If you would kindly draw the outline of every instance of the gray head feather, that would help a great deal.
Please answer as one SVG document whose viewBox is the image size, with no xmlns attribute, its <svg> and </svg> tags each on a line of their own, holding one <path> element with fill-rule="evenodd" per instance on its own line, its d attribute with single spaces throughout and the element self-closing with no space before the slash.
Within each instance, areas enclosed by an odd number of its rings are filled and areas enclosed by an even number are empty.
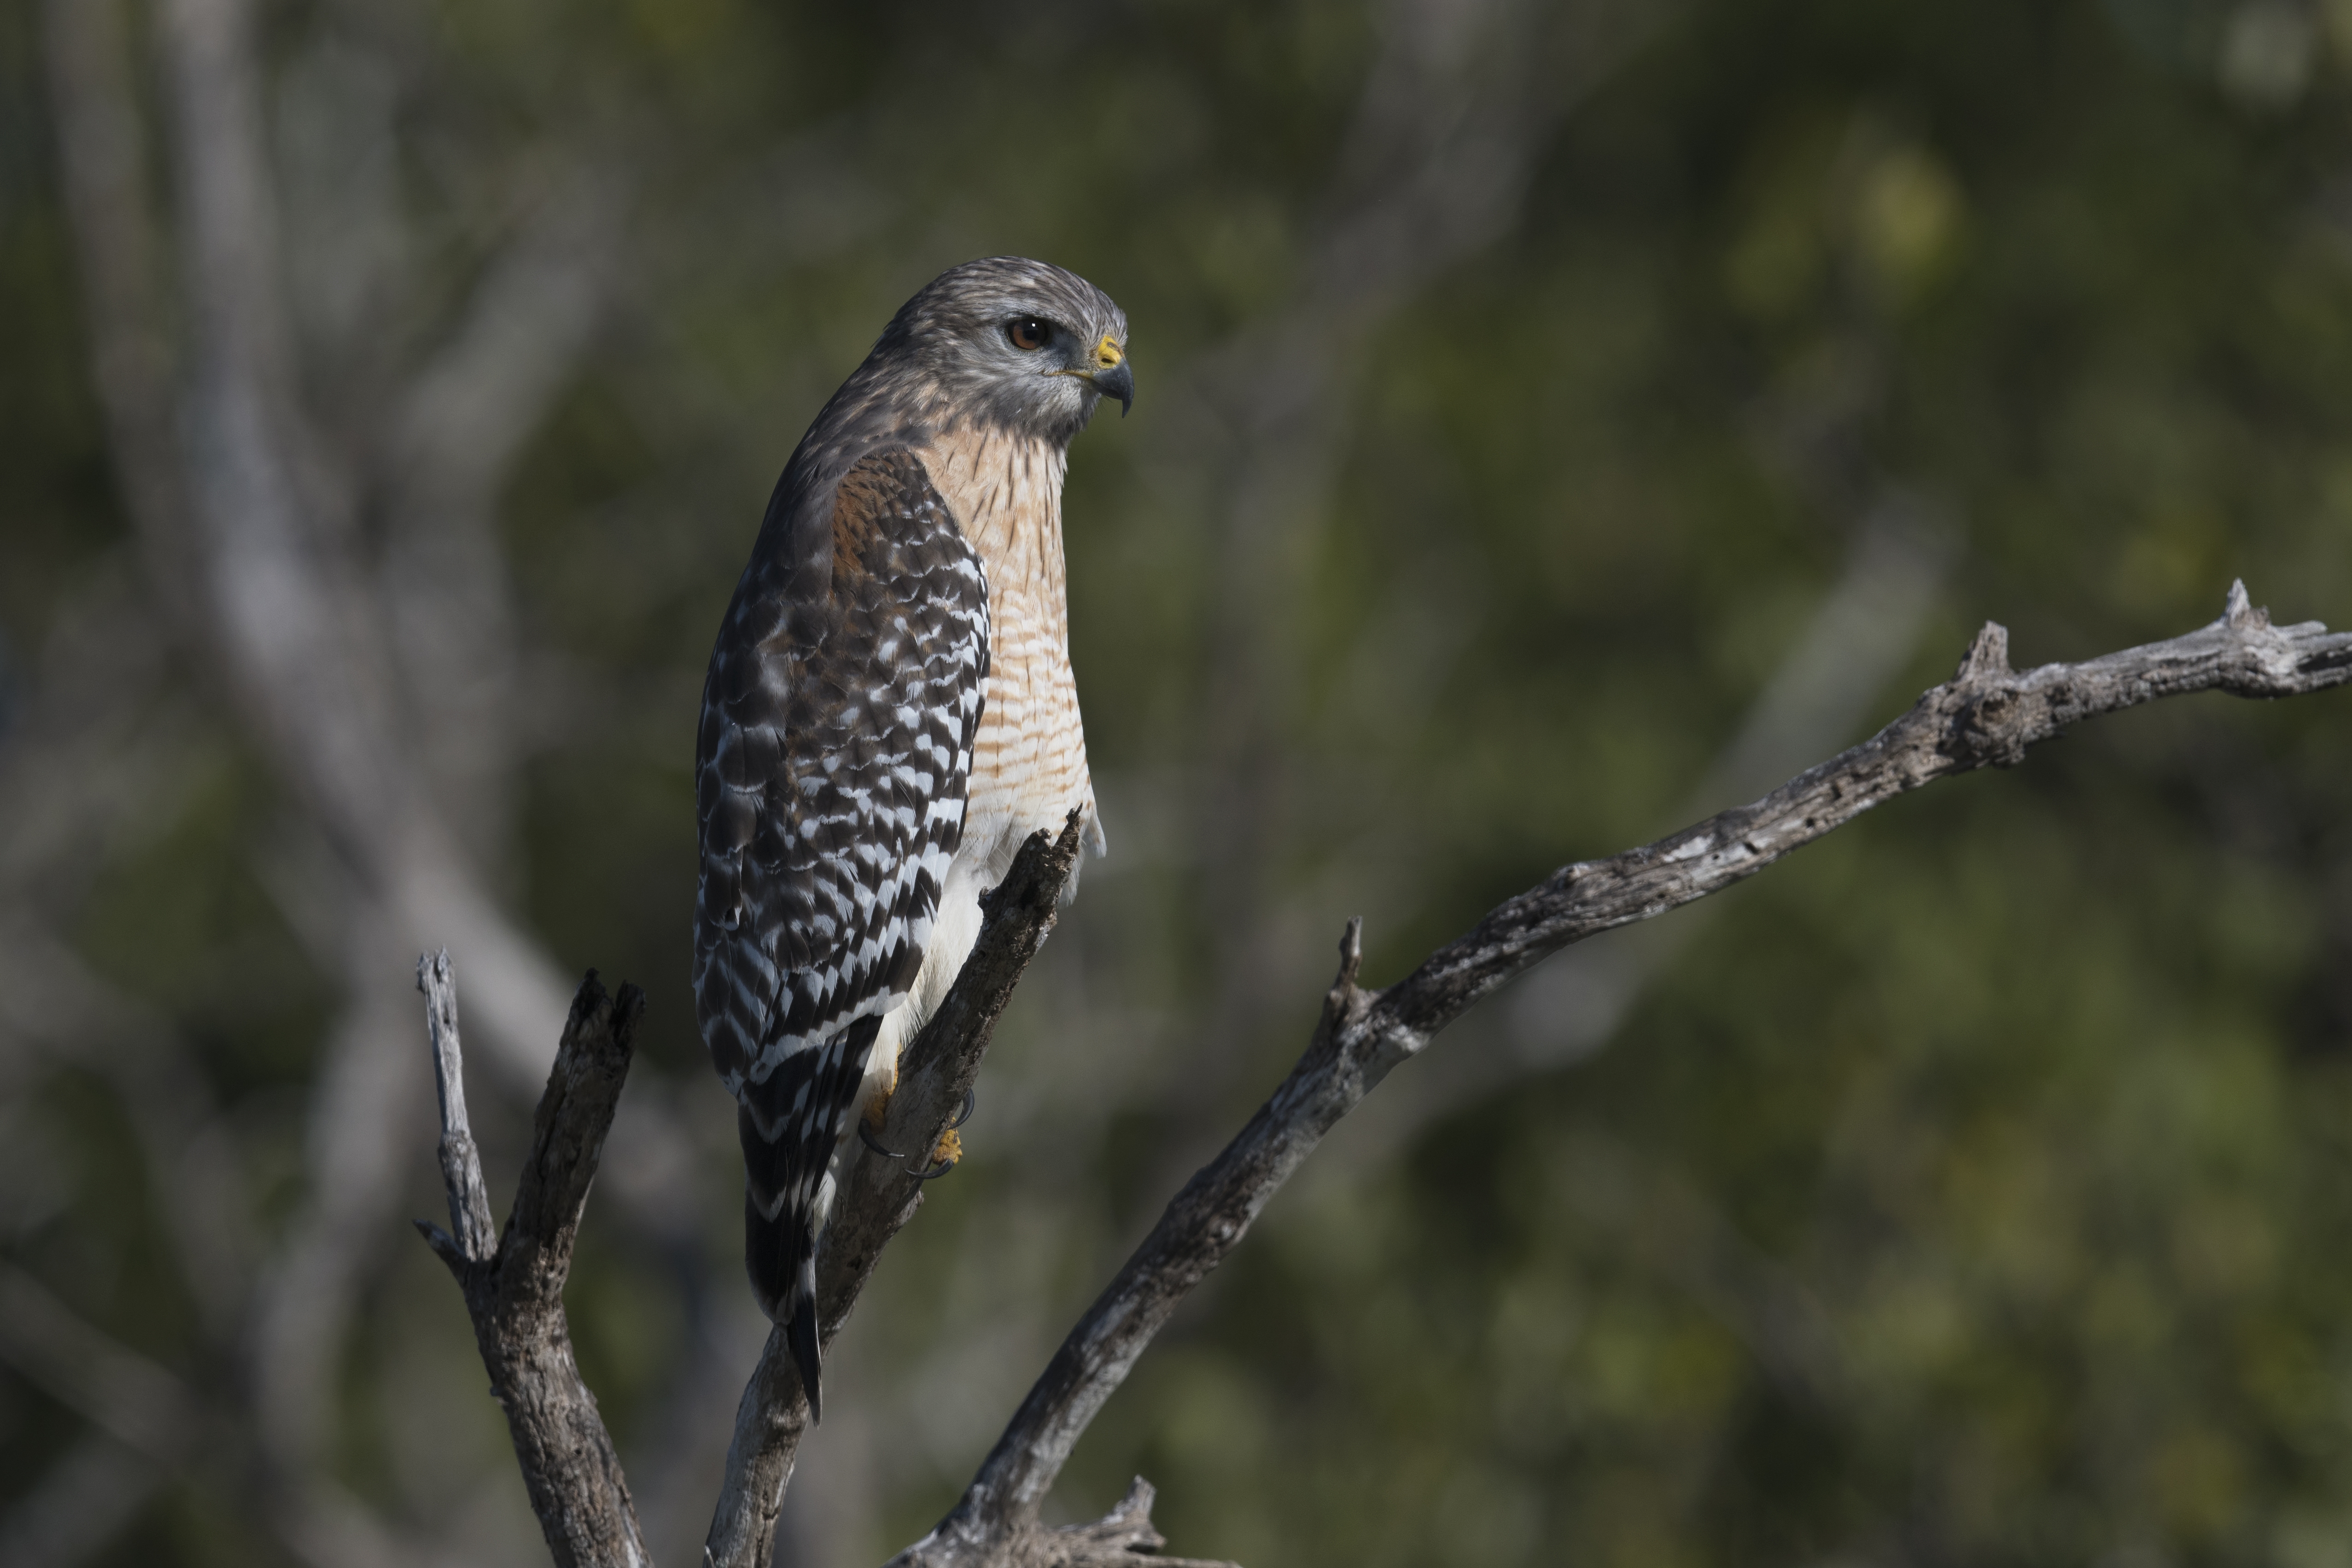
<svg viewBox="0 0 2352 1568">
<path fill-rule="evenodd" d="M 1120 308 L 1095 285 L 1062 268 L 1027 258 L 1003 256 L 976 260 L 947 270 L 910 298 L 883 332 L 866 363 L 885 380 L 936 396 L 945 421 L 980 418 L 1059 443 L 1066 443 L 1085 426 L 1103 395 L 1130 398 L 1133 391 L 1124 362 L 1129 323 Z"/>
</svg>

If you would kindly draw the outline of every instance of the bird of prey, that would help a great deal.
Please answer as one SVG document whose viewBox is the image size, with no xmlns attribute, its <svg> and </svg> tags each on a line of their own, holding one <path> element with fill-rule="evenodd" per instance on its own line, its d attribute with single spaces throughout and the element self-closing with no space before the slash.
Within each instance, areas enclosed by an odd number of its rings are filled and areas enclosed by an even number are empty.
<svg viewBox="0 0 2352 1568">
<path fill-rule="evenodd" d="M 1068 445 L 1106 396 L 1132 402 L 1125 316 L 1101 290 L 1066 270 L 1025 258 L 992 257 L 950 269 L 908 299 L 803 437 L 779 479 L 709 664 L 696 750 L 700 868 L 692 975 L 698 1023 L 716 1069 L 735 1098 L 746 1176 L 747 1266 L 760 1306 L 786 1333 L 814 1412 L 820 1409 L 814 1257 L 835 1189 L 835 1165 L 854 1119 L 888 1096 L 899 1051 L 940 1002 L 978 936 L 981 894 L 1000 882 L 1026 835 L 1082 810 L 1089 847 L 1103 852 L 1069 654 L 1060 500 Z"/>
</svg>

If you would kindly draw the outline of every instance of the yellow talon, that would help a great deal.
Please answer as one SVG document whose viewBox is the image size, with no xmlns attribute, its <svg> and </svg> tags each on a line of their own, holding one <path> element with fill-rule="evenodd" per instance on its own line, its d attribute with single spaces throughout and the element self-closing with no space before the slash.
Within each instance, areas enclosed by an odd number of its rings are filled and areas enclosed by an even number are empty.
<svg viewBox="0 0 2352 1568">
<path fill-rule="evenodd" d="M 932 1151 L 930 1163 L 934 1167 L 943 1165 L 951 1166 L 961 1161 L 963 1153 L 959 1132 L 952 1127 L 942 1133 Z"/>
</svg>

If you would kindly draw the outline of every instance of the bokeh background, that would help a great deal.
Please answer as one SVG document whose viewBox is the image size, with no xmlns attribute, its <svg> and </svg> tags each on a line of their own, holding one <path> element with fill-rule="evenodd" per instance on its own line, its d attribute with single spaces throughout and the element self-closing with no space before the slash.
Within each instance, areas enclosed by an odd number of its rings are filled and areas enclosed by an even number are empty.
<svg viewBox="0 0 2352 1568">
<path fill-rule="evenodd" d="M 1893 716 L 1999 618 L 2021 662 L 2090 655 L 2210 621 L 2234 575 L 2283 618 L 2352 622 L 2352 6 L 2340 0 L 1436 0 L 816 5 L 712 0 L 17 0 L 0 24 L 0 1562 L 27 1564 L 498 1564 L 541 1552 L 455 1291 L 407 1223 L 440 1212 L 415 954 L 452 949 L 493 1186 L 503 1203 L 565 998 L 586 967 L 649 990 L 644 1050 L 584 1235 L 572 1322 L 664 1562 L 692 1562 L 759 1322 L 741 1281 L 733 1121 L 690 1023 L 691 751 L 701 666 L 776 469 L 901 299 L 948 264 L 1017 251 L 1083 271 L 1129 311 L 1139 403 L 1080 438 L 1067 491 L 1074 651 L 1111 847 L 1017 999 L 984 1074 L 966 1162 L 897 1243 L 839 1344 L 779 1537 L 782 1563 L 878 1562 L 949 1504 L 1061 1334 L 1186 1174 L 1232 1132 L 1304 1044 L 1346 915 L 1363 914 L 1376 982 L 1564 860 L 1612 852 L 1755 794 Z M 1177 1552 L 1273 1564 L 2352 1564 L 2352 698 L 2255 706 L 2200 697 L 2102 721 L 2025 764 L 1906 798 L 1724 896 L 1555 959 L 1388 1081 L 1162 1338 L 1089 1434 L 1053 1506 L 1091 1517 L 1141 1471 Z"/>
</svg>

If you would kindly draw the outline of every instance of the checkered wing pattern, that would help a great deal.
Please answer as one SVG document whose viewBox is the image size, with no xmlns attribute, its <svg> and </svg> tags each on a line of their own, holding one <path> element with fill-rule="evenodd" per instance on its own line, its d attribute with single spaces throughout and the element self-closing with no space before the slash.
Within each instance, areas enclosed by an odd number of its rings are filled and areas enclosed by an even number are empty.
<svg viewBox="0 0 2352 1568">
<path fill-rule="evenodd" d="M 716 1067 L 739 1103 L 739 1130 L 747 1167 L 747 1258 L 755 1291 L 770 1318 L 808 1336 L 813 1366 L 814 1246 L 832 1197 L 827 1165 L 856 1106 L 867 1054 L 886 1012 L 904 1000 L 920 968 L 950 862 L 960 842 L 989 652 L 988 590 L 981 563 L 917 455 L 897 447 L 865 455 L 831 491 L 829 541 L 819 518 L 772 518 L 727 617 L 709 667 L 697 745 L 700 863 L 693 979 L 698 1019 Z"/>
</svg>

